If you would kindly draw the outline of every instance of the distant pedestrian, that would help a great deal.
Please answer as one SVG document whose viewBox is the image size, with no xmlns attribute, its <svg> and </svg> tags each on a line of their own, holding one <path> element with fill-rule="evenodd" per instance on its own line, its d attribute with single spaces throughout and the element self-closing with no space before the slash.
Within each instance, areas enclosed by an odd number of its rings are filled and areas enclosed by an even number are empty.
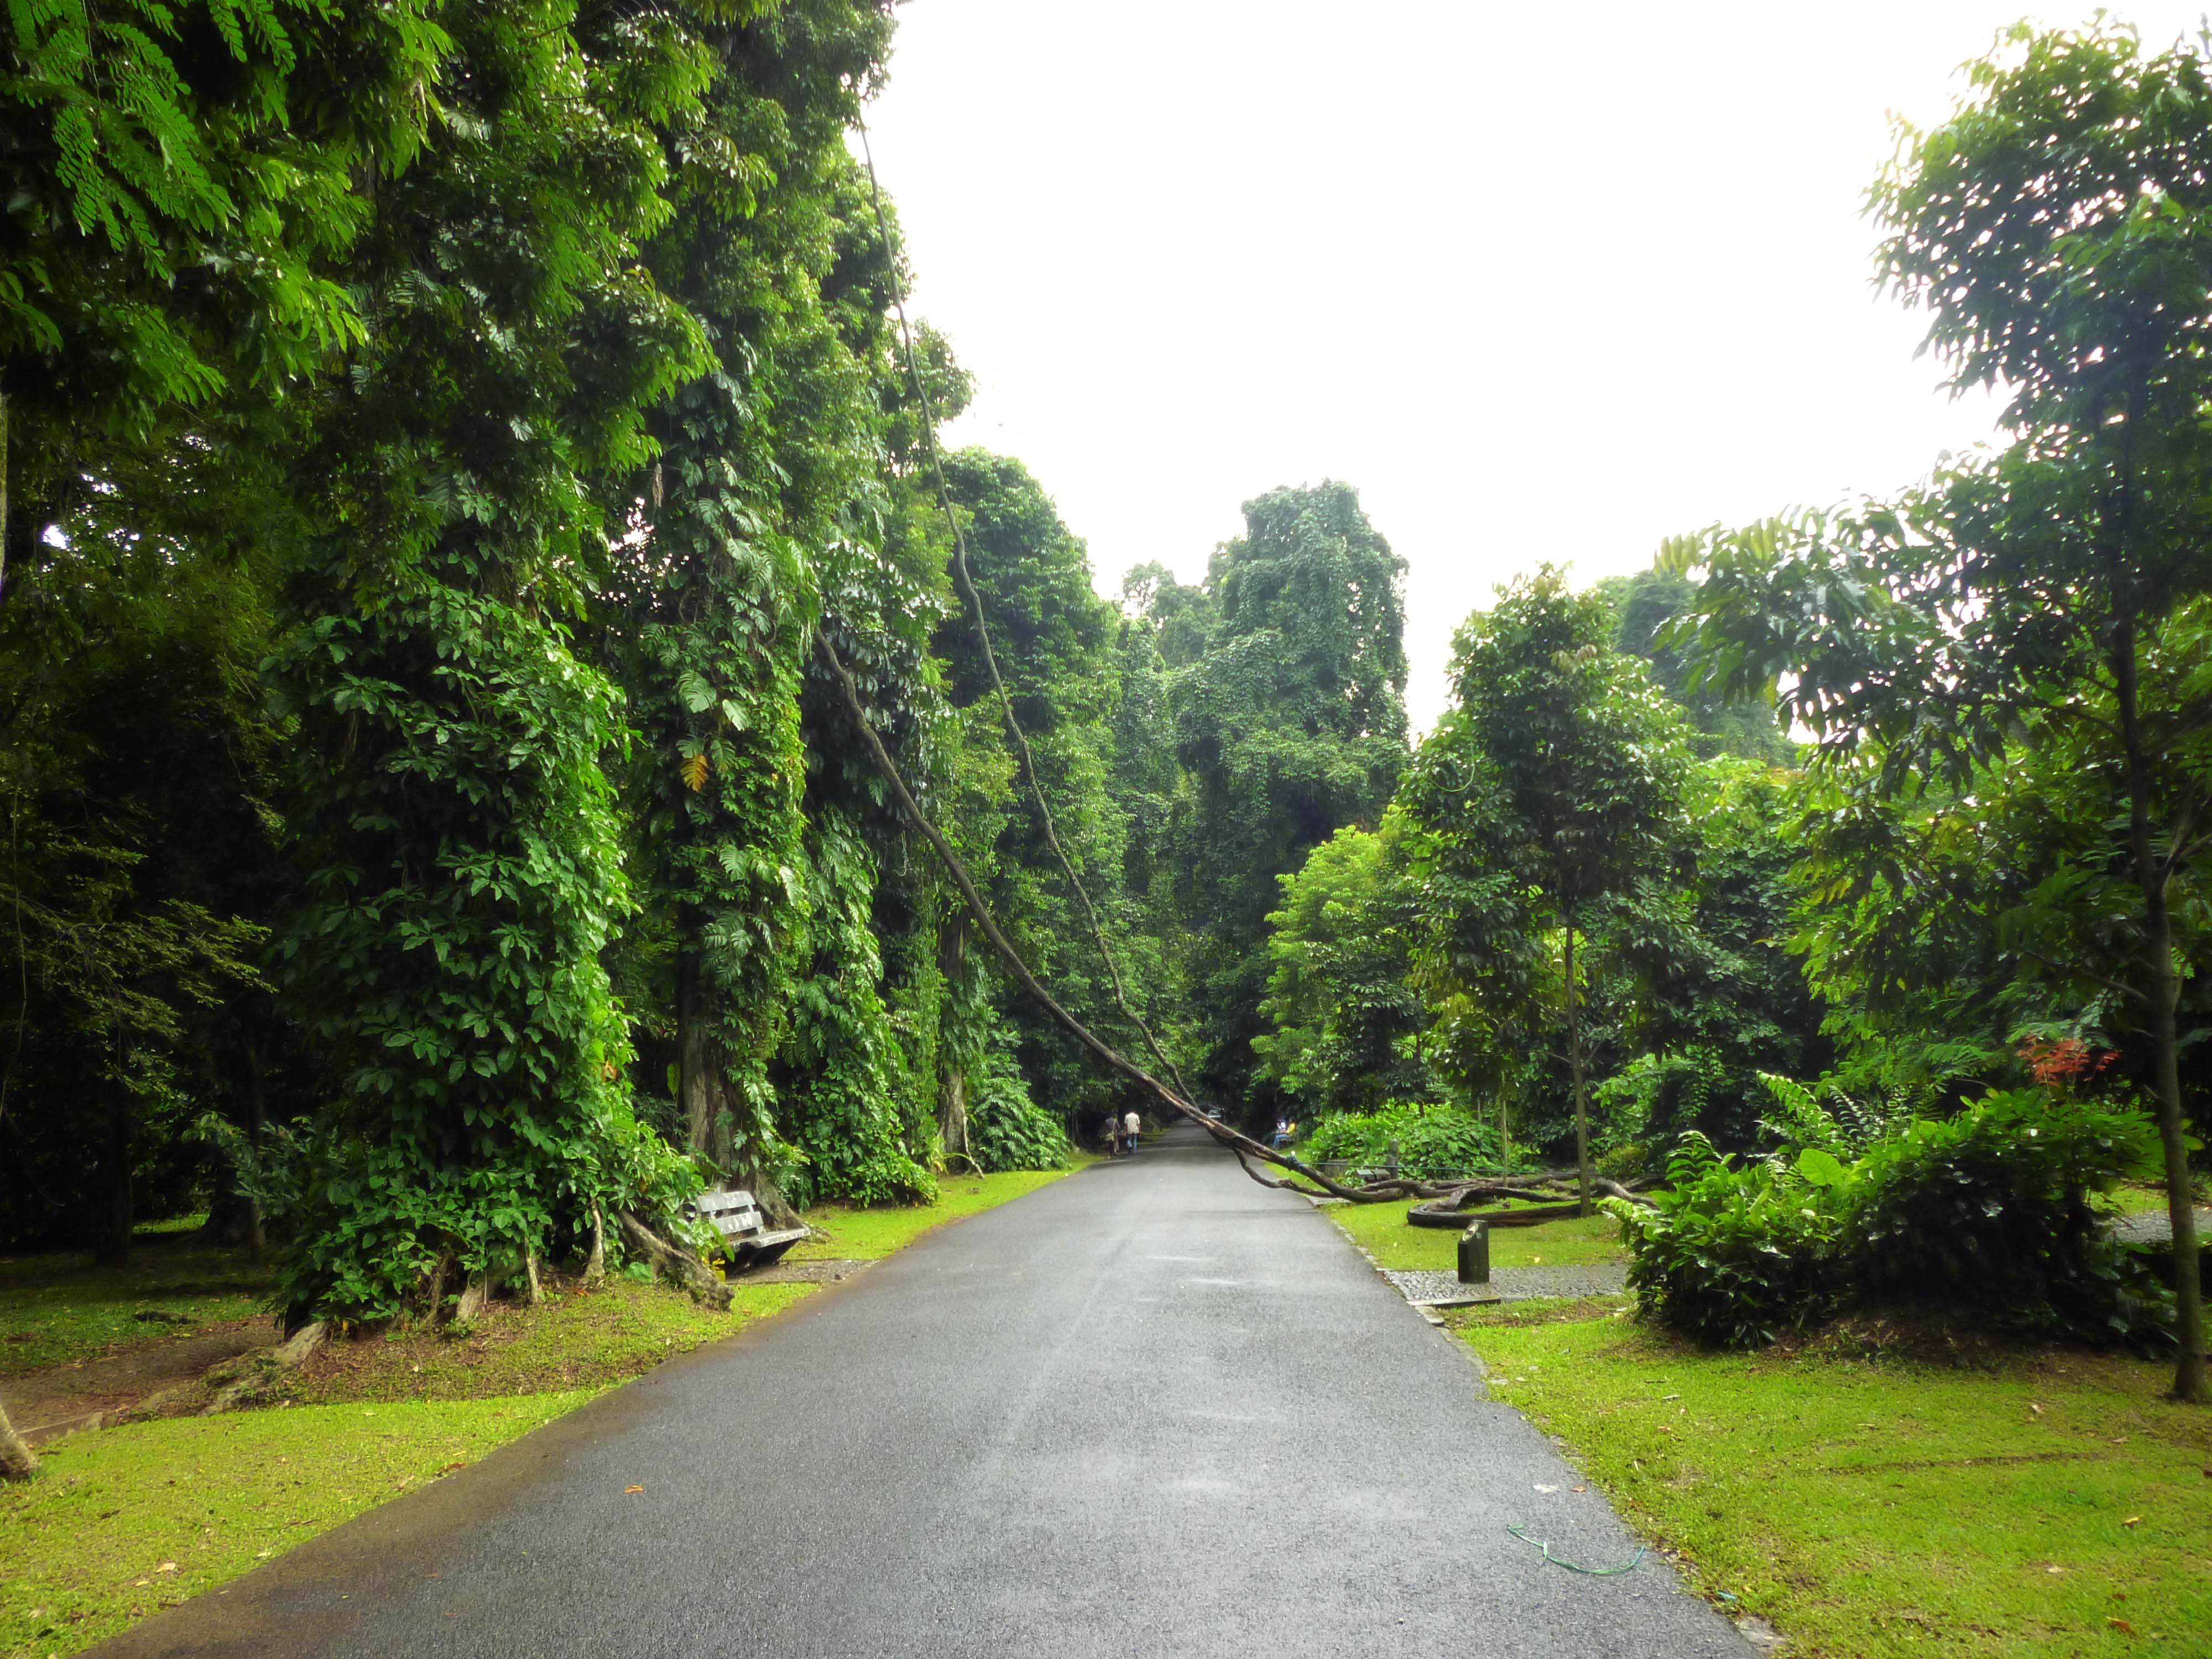
<svg viewBox="0 0 2212 1659">
<path fill-rule="evenodd" d="M 1102 1142 L 1109 1158 L 1117 1158 L 1122 1155 L 1122 1134 L 1120 1117 L 1109 1112 L 1105 1118 Z"/>
<path fill-rule="evenodd" d="M 1286 1119 L 1279 1117 L 1273 1137 L 1273 1148 L 1279 1152 L 1288 1146 L 1291 1134 L 1291 1126 Z"/>
<path fill-rule="evenodd" d="M 1136 1148 L 1141 1124 L 1139 1114 L 1132 1109 L 1125 1116 L 1123 1123 L 1127 1153 L 1133 1156 Z"/>
</svg>

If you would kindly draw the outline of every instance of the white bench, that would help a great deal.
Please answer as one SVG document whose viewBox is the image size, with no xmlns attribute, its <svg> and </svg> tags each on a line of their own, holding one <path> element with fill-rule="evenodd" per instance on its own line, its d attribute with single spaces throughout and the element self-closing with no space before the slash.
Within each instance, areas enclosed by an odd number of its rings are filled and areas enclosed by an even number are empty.
<svg viewBox="0 0 2212 1659">
<path fill-rule="evenodd" d="M 697 1215 L 715 1227 L 732 1273 L 775 1263 L 793 1244 L 808 1237 L 811 1230 L 804 1226 L 778 1230 L 767 1228 L 764 1217 L 750 1191 L 740 1189 L 714 1189 L 702 1193 L 692 1205 Z"/>
</svg>

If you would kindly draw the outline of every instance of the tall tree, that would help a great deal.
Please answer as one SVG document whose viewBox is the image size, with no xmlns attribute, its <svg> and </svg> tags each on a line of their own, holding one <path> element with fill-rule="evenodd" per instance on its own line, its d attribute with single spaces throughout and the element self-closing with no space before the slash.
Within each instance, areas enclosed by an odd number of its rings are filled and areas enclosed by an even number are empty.
<svg viewBox="0 0 2212 1659">
<path fill-rule="evenodd" d="M 1957 385 L 2005 387 L 2010 446 L 1945 471 L 1892 507 L 1790 518 L 1677 544 L 1672 562 L 1711 569 L 1699 608 L 1704 677 L 1727 692 L 1782 671 L 1795 675 L 1786 707 L 1818 739 L 1821 761 L 1876 796 L 1901 794 L 1932 776 L 1959 787 L 2027 726 L 2082 721 L 2107 697 L 2118 749 L 2110 806 L 2126 823 L 2141 933 L 2130 994 L 2145 1034 L 2142 1084 L 2160 1123 L 2179 1272 L 2178 1397 L 2209 1399 L 2180 1060 L 2172 884 L 2207 830 L 2203 811 L 2173 762 L 2207 712 L 2146 709 L 2142 684 L 2147 642 L 2179 604 L 2212 587 L 2212 437 L 2204 422 L 2212 378 L 2200 337 L 2212 308 L 2212 88 L 2203 42 L 2146 56 L 2132 30 L 2103 20 L 2084 31 L 2012 31 L 1998 54 L 1972 67 L 1972 94 L 1934 131 L 1905 131 L 1898 161 L 1873 191 L 1890 285 L 1930 315 L 1929 342 Z M 1879 766 L 1844 768 L 1871 749 Z"/>
<path fill-rule="evenodd" d="M 1019 770 L 969 607 L 963 606 L 939 632 L 954 705 L 970 712 L 971 742 L 1006 752 L 1014 786 L 991 861 L 1000 921 L 1061 1002 L 1094 1029 L 1133 1050 L 1140 1039 L 1118 1010 L 1111 974 L 1050 841 L 1066 853 L 1096 913 L 1132 1006 L 1141 1018 L 1152 1002 L 1151 951 L 1133 951 L 1133 918 L 1123 886 L 1128 830 L 1126 813 L 1110 790 L 1119 686 L 1115 607 L 1095 593 L 1086 549 L 1066 528 L 1044 490 L 1018 462 L 972 449 L 945 459 L 951 495 L 969 519 L 969 559 L 996 657 L 1053 820 L 1050 831 Z M 1119 1087 L 1074 1052 L 1024 997 L 1006 1000 L 1001 1012 L 1020 1033 L 1018 1054 L 1032 1087 L 1073 1121 L 1097 1115 L 1119 1098 Z"/>
<path fill-rule="evenodd" d="M 1285 1092 L 1323 1111 L 1374 1111 L 1391 1101 L 1433 1100 L 1437 1085 L 1421 1050 L 1431 1024 L 1430 1012 L 1413 982 L 1413 957 L 1423 929 L 1423 899 L 1407 842 L 1412 832 L 1402 811 L 1393 808 L 1373 832 L 1347 826 L 1313 851 L 1299 871 L 1281 879 L 1282 908 L 1270 915 L 1269 951 L 1274 964 L 1262 1011 L 1276 1029 L 1253 1042 L 1267 1073 Z"/>
<path fill-rule="evenodd" d="M 1261 1010 L 1273 965 L 1266 948 L 1267 917 L 1278 901 L 1278 878 L 1299 868 L 1310 851 L 1346 824 L 1376 825 L 1407 763 L 1401 582 L 1405 566 L 1369 522 L 1351 485 L 1278 489 L 1245 504 L 1246 533 L 1215 551 L 1205 593 L 1217 616 L 1202 654 L 1176 675 L 1173 691 L 1178 757 L 1189 780 L 1189 802 L 1177 829 L 1177 885 L 1185 924 L 1194 934 L 1192 992 L 1206 1012 L 1198 1077 L 1202 1087 L 1261 1119 L 1275 1108 L 1275 1088 L 1258 1069 L 1250 1042 L 1269 1029 Z"/>
<path fill-rule="evenodd" d="M 1443 970 L 1505 1007 L 1522 1001 L 1551 938 L 1559 940 L 1561 1013 L 1570 1063 L 1582 1206 L 1589 1212 L 1591 1170 L 1581 981 L 1590 938 L 1631 933 L 1652 881 L 1667 878 L 1680 844 L 1687 757 L 1686 726 L 1639 662 L 1608 648 L 1615 618 L 1601 597 L 1570 592 L 1559 572 L 1547 566 L 1503 591 L 1495 608 L 1471 617 L 1456 638 L 1452 674 L 1455 702 L 1420 750 L 1407 797 L 1412 816 L 1429 838 L 1429 856 L 1468 902 L 1437 919 Z"/>
<path fill-rule="evenodd" d="M 750 1188 L 774 1214 L 790 1218 L 780 1186 L 790 1166 L 767 1073 L 787 1032 L 796 944 L 806 918 L 800 694 L 817 605 L 817 551 L 844 532 L 844 512 L 879 465 L 874 385 L 822 292 L 847 252 L 837 209 L 854 168 L 842 140 L 858 100 L 888 50 L 889 17 L 874 0 L 799 0 L 697 23 L 719 68 L 707 94 L 661 127 L 674 214 L 646 249 L 659 285 L 700 319 L 714 347 L 715 372 L 680 386 L 648 419 L 659 451 L 617 480 L 611 510 L 629 522 L 604 605 L 605 647 L 640 733 L 626 781 L 644 913 L 624 948 L 625 984 L 642 1011 L 639 1089 L 653 1097 L 672 1067 L 672 1103 L 689 1150 Z"/>
<path fill-rule="evenodd" d="M 283 937 L 289 979 L 326 1072 L 328 1103 L 287 1177 L 295 1243 L 281 1281 L 297 1314 L 385 1314 L 458 1267 L 474 1273 L 523 1266 L 621 1207 L 672 1215 L 685 1173 L 635 1119 L 623 1073 L 629 1042 L 599 956 L 629 903 L 604 757 L 623 737 L 616 690 L 571 649 L 584 575 L 605 564 L 606 526 L 589 484 L 647 459 L 643 411 L 708 364 L 701 329 L 637 265 L 638 244 L 664 221 L 665 166 L 653 130 L 696 104 L 712 76 L 711 57 L 683 29 L 610 27 L 580 40 L 564 2 L 449 6 L 441 15 L 455 47 L 436 85 L 445 129 L 418 164 L 382 190 L 360 266 L 371 331 L 331 398 L 301 477 L 319 554 L 297 586 L 295 625 L 277 661 L 301 732 L 289 824 L 301 882 Z"/>
</svg>

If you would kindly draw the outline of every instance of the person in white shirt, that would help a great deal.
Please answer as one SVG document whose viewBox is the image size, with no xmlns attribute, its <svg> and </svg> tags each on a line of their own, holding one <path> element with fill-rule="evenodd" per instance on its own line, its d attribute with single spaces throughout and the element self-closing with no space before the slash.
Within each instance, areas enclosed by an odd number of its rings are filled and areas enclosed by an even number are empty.
<svg viewBox="0 0 2212 1659">
<path fill-rule="evenodd" d="M 1139 1115 L 1133 1109 L 1125 1116 L 1123 1122 L 1127 1153 L 1133 1154 L 1136 1147 L 1141 1125 Z"/>
</svg>

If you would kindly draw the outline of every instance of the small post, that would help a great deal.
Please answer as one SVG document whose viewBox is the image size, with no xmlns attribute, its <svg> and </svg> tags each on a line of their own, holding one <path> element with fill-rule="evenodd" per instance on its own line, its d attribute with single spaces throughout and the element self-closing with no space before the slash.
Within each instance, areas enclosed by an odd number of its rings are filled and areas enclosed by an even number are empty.
<svg viewBox="0 0 2212 1659">
<path fill-rule="evenodd" d="M 1386 1150 L 1387 1167 L 1389 1178 L 1396 1179 L 1400 1173 L 1401 1162 L 1400 1142 L 1395 1138 L 1388 1142 Z"/>
<path fill-rule="evenodd" d="M 1459 1238 L 1457 1247 L 1457 1278 L 1460 1284 L 1488 1285 L 1490 1279 L 1488 1222 L 1478 1219 L 1472 1222 Z"/>
</svg>

